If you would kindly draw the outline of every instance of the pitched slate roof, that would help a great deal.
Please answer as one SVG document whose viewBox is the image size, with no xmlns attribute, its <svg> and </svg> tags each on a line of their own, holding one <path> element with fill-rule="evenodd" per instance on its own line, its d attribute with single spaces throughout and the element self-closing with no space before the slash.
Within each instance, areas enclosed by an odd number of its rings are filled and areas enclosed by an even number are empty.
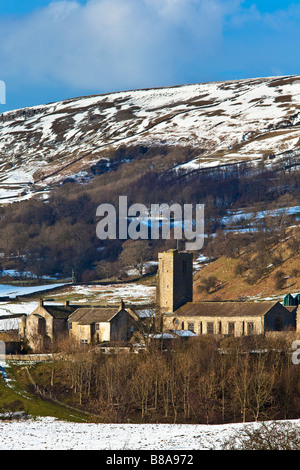
<svg viewBox="0 0 300 470">
<path fill-rule="evenodd" d="M 69 317 L 69 321 L 73 322 L 77 322 L 82 325 L 86 325 L 94 323 L 109 322 L 120 310 L 120 308 L 112 307 L 101 307 L 87 308 L 81 307 L 74 311 Z"/>
<path fill-rule="evenodd" d="M 70 306 L 66 306 L 46 305 L 44 303 L 43 307 L 47 312 L 55 318 L 58 319 L 67 319 L 77 308 L 78 310 L 78 306 L 68 305 Z"/>
<path fill-rule="evenodd" d="M 250 301 L 245 302 L 239 301 L 230 301 L 224 302 L 210 301 L 199 302 L 188 302 L 174 312 L 165 316 L 263 316 L 272 308 L 276 305 L 285 310 L 287 310 L 278 302 L 262 301 L 258 302 Z"/>
</svg>

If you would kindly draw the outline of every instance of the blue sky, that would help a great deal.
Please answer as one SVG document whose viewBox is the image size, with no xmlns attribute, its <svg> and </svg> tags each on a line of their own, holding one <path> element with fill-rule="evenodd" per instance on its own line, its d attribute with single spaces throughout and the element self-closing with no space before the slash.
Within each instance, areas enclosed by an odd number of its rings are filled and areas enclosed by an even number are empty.
<svg viewBox="0 0 300 470">
<path fill-rule="evenodd" d="M 0 112 L 12 109 L 41 104 L 76 96 L 103 93 L 122 90 L 265 76 L 292 75 L 300 73 L 300 0 L 101 0 L 21 0 L 0 0 L 0 79 L 6 84 L 6 104 L 2 104 L 0 91 Z"/>
</svg>

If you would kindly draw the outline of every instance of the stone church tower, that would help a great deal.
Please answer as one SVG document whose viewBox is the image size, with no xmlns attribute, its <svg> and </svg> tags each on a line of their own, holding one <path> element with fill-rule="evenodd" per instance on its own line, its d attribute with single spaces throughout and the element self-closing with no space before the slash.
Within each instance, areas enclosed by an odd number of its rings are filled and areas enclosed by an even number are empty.
<svg viewBox="0 0 300 470">
<path fill-rule="evenodd" d="M 193 257 L 192 253 L 186 252 L 179 252 L 176 250 L 170 250 L 159 254 L 158 255 L 158 269 L 157 292 L 157 306 L 156 310 L 158 322 L 162 314 L 167 313 L 172 313 L 184 304 L 193 300 Z"/>
</svg>

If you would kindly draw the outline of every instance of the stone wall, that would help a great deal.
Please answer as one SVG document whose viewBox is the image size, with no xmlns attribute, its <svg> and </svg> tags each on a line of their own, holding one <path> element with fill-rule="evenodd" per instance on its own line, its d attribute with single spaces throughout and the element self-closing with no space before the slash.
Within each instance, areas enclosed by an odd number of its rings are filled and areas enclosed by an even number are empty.
<svg viewBox="0 0 300 470">
<path fill-rule="evenodd" d="M 211 316 L 200 317 L 194 316 L 178 317 L 174 316 L 168 316 L 164 317 L 164 329 L 190 330 L 200 335 L 203 334 L 215 334 L 239 336 L 254 334 L 263 334 L 264 330 L 264 325 L 263 318 L 255 316 L 251 317 L 235 317 L 237 316 L 229 317 L 230 316 L 222 317 Z"/>
</svg>

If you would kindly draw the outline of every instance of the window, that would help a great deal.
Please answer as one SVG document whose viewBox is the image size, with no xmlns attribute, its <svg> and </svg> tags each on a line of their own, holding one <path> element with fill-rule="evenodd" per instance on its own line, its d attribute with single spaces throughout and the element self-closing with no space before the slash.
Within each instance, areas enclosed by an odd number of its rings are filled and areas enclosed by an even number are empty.
<svg viewBox="0 0 300 470">
<path fill-rule="evenodd" d="M 282 317 L 277 317 L 275 320 L 274 325 L 275 331 L 282 331 L 283 327 Z"/>
<path fill-rule="evenodd" d="M 88 340 L 86 339 L 81 339 L 81 344 L 88 344 Z"/>
<path fill-rule="evenodd" d="M 188 330 L 192 332 L 194 332 L 194 323 L 188 323 Z"/>
<path fill-rule="evenodd" d="M 254 323 L 252 322 L 248 322 L 247 325 L 247 335 L 252 335 L 254 332 Z"/>
<path fill-rule="evenodd" d="M 99 331 L 100 327 L 99 323 L 96 323 L 96 331 Z"/>
<path fill-rule="evenodd" d="M 228 325 L 228 334 L 230 335 L 234 335 L 235 329 L 235 323 L 233 322 L 229 322 Z"/>
<path fill-rule="evenodd" d="M 46 334 L 46 322 L 45 318 L 39 318 L 38 321 L 38 334 L 42 335 Z"/>
<path fill-rule="evenodd" d="M 208 322 L 207 325 L 207 333 L 210 334 L 214 334 L 214 323 L 212 322 Z"/>
<path fill-rule="evenodd" d="M 68 329 L 71 330 L 72 330 L 72 322 L 68 322 Z"/>
<path fill-rule="evenodd" d="M 200 321 L 199 328 L 199 333 L 202 334 L 203 333 L 202 322 L 203 321 Z"/>
<path fill-rule="evenodd" d="M 219 321 L 218 326 L 218 330 L 219 334 L 222 334 L 222 325 L 221 321 Z"/>
</svg>

